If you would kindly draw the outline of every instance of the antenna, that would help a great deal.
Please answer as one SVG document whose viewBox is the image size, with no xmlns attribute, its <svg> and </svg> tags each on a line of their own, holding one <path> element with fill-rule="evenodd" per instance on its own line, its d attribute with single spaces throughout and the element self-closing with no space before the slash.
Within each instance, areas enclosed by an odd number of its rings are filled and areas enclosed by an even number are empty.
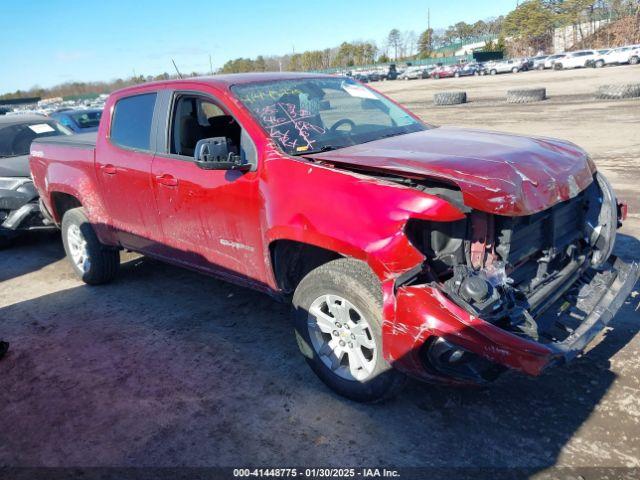
<svg viewBox="0 0 640 480">
<path fill-rule="evenodd" d="M 211 54 L 209 54 L 209 60 L 210 70 L 210 74 L 213 75 L 212 60 Z"/>
<path fill-rule="evenodd" d="M 174 60 L 172 58 L 171 60 L 179 78 L 180 79 L 182 79 L 183 78 Z"/>
</svg>

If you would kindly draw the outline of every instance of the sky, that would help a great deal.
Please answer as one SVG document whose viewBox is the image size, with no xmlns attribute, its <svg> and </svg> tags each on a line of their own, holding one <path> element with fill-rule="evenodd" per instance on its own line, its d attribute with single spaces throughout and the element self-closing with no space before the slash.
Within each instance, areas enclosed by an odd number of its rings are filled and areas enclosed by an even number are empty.
<svg viewBox="0 0 640 480">
<path fill-rule="evenodd" d="M 492 0 L 488 1 L 454 0 L 443 1 L 427 0 L 225 0 L 108 0 L 2 0 L 0 14 L 0 94 L 35 86 L 48 87 L 69 81 L 105 81 L 137 75 L 155 75 L 165 72 L 173 73 L 172 57 L 182 73 L 209 72 L 209 54 L 215 69 L 231 58 L 282 54 L 338 46 L 342 41 L 374 40 L 380 47 L 390 29 L 423 31 L 427 24 L 427 10 L 431 10 L 431 28 L 444 28 L 459 21 L 472 22 L 506 13 L 515 7 L 515 0 Z"/>
</svg>

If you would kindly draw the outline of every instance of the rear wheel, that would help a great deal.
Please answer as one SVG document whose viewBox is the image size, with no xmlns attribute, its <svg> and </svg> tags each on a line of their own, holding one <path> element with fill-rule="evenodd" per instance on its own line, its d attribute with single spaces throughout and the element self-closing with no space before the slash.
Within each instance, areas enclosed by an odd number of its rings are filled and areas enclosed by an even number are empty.
<svg viewBox="0 0 640 480">
<path fill-rule="evenodd" d="M 634 56 L 630 58 L 629 62 L 631 65 L 635 65 L 639 63 L 640 62 L 640 58 L 638 56 Z"/>
<path fill-rule="evenodd" d="M 74 270 L 81 280 L 88 284 L 95 285 L 108 283 L 116 276 L 120 261 L 118 250 L 102 244 L 98 239 L 82 208 L 74 208 L 65 213 L 61 225 L 63 244 L 67 257 L 70 261 Z"/>
<path fill-rule="evenodd" d="M 595 62 L 595 67 L 598 68 L 602 68 L 604 66 L 604 62 L 603 60 L 599 60 Z"/>
<path fill-rule="evenodd" d="M 382 294 L 379 282 L 365 263 L 350 259 L 337 259 L 317 268 L 304 277 L 296 289 L 293 299 L 295 330 L 298 346 L 312 369 L 323 382 L 337 393 L 353 400 L 364 402 L 380 401 L 394 396 L 404 384 L 405 376 L 393 369 L 383 357 L 381 329 L 382 325 Z"/>
<path fill-rule="evenodd" d="M 512 73 L 518 73 L 519 69 L 517 67 L 513 67 L 512 69 Z"/>
</svg>

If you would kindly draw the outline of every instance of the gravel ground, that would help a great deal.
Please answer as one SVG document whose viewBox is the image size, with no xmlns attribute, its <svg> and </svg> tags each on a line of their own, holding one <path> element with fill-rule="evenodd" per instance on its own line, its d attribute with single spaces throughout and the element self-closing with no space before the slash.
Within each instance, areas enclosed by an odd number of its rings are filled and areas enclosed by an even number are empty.
<svg viewBox="0 0 640 480">
<path fill-rule="evenodd" d="M 553 466 L 640 467 L 640 350 L 638 296 L 628 301 L 613 322 L 613 330 L 587 354 L 568 366 L 553 370 L 536 379 L 510 373 L 488 388 L 456 389 L 411 383 L 398 399 L 382 405 L 364 406 L 332 395 L 312 374 L 297 351 L 287 307 L 266 296 L 144 258 L 127 255 L 118 281 L 108 286 L 89 288 L 78 282 L 64 258 L 58 234 L 32 235 L 15 247 L 0 253 L 0 336 L 12 343 L 9 355 L 0 362 L 0 420 L 0 466 L 143 466 L 350 465 L 530 467 L 542 471 Z M 640 66 L 566 72 L 535 72 L 465 79 L 400 81 L 375 85 L 431 122 L 568 138 L 587 148 L 635 212 L 640 212 L 638 185 L 640 178 L 640 100 L 596 101 L 590 97 L 598 84 L 640 80 Z M 634 212 L 621 232 L 616 253 L 640 259 L 640 215 Z M 550 99 L 539 104 L 513 105 L 502 102 L 508 87 L 545 86 Z M 433 107 L 430 100 L 434 91 L 465 89 L 472 103 L 453 107 Z"/>
</svg>

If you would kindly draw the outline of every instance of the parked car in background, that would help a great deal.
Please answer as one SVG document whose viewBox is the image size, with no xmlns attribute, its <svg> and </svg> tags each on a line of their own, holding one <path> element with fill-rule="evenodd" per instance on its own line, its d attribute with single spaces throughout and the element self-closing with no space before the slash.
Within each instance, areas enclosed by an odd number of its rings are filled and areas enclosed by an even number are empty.
<svg viewBox="0 0 640 480">
<path fill-rule="evenodd" d="M 588 62 L 594 58 L 597 54 L 597 52 L 593 50 L 581 50 L 579 51 L 569 52 L 554 61 L 553 68 L 557 70 L 579 68 L 583 68 L 588 66 Z"/>
<path fill-rule="evenodd" d="M 25 231 L 38 229 L 55 227 L 52 223 L 47 221 L 41 216 L 39 207 L 38 196 L 30 175 L 28 160 L 29 148 L 34 139 L 71 134 L 71 132 L 56 121 L 42 116 L 41 115 L 0 116 L 0 247 L 6 247 L 14 237 Z"/>
<path fill-rule="evenodd" d="M 428 68 L 424 66 L 409 66 L 400 76 L 399 74 L 398 79 L 404 80 L 408 80 L 423 79 L 429 78 Z"/>
<path fill-rule="evenodd" d="M 371 71 L 365 73 L 369 82 L 377 82 L 382 80 L 382 76 L 379 72 L 375 71 Z"/>
<path fill-rule="evenodd" d="M 605 59 L 603 58 L 614 49 L 601 49 L 597 50 L 594 56 L 586 62 L 586 67 L 595 67 L 600 68 L 605 65 L 604 60 L 600 63 L 599 61 Z M 595 65 L 597 61 L 599 65 Z"/>
<path fill-rule="evenodd" d="M 600 53 L 591 60 L 589 65 L 598 68 L 608 65 L 630 64 L 633 65 L 640 63 L 640 46 L 624 46 L 608 50 L 604 53 Z"/>
<path fill-rule="evenodd" d="M 541 70 L 545 68 L 545 63 L 546 59 L 550 56 L 546 55 L 541 55 L 543 56 L 539 56 L 531 58 L 532 65 L 531 68 L 534 69 Z"/>
<path fill-rule="evenodd" d="M 361 72 L 354 72 L 351 77 L 356 80 L 362 83 L 368 83 L 369 81 L 369 76 Z"/>
<path fill-rule="evenodd" d="M 454 77 L 458 66 L 452 65 L 442 65 L 436 67 L 430 74 L 431 78 L 435 79 L 446 78 Z"/>
<path fill-rule="evenodd" d="M 113 281 L 120 265 L 119 249 L 127 249 L 263 291 L 293 302 L 295 338 L 302 356 L 322 381 L 340 394 L 361 402 L 387 399 L 402 387 L 406 373 L 418 379 L 459 385 L 488 383 L 509 369 L 535 376 L 577 357 L 601 334 L 635 286 L 639 265 L 611 256 L 617 231 L 628 211 L 585 151 L 568 141 L 472 129 L 434 127 L 375 91 L 348 78 L 313 74 L 263 73 L 230 75 L 144 83 L 114 92 L 108 99 L 96 139 L 92 143 L 75 136 L 35 140 L 31 147 L 30 167 L 47 213 L 61 229 L 64 248 L 75 274 L 89 285 Z M 255 342 L 269 325 L 257 328 Z"/>
<path fill-rule="evenodd" d="M 532 59 L 525 57 L 523 58 L 517 58 L 513 59 L 518 65 L 518 71 L 527 71 L 533 68 L 533 63 Z"/>
<path fill-rule="evenodd" d="M 511 72 L 516 73 L 520 71 L 522 64 L 521 60 L 511 59 L 506 59 L 506 60 L 487 62 L 485 65 L 486 72 L 492 75 Z"/>
<path fill-rule="evenodd" d="M 479 65 L 474 63 L 466 63 L 468 64 L 459 65 L 455 68 L 454 77 L 473 76 L 479 75 L 481 70 Z"/>
<path fill-rule="evenodd" d="M 97 131 L 102 113 L 102 110 L 98 109 L 88 109 L 84 110 L 64 110 L 51 113 L 49 116 L 55 119 L 61 124 L 76 133 L 88 133 Z"/>
<path fill-rule="evenodd" d="M 396 64 L 390 64 L 382 76 L 382 80 L 395 80 L 397 79 L 399 74 L 396 68 Z"/>
<path fill-rule="evenodd" d="M 549 55 L 544 61 L 543 68 L 546 69 L 552 69 L 556 60 L 565 56 L 565 53 L 561 53 L 557 54 Z"/>
</svg>

